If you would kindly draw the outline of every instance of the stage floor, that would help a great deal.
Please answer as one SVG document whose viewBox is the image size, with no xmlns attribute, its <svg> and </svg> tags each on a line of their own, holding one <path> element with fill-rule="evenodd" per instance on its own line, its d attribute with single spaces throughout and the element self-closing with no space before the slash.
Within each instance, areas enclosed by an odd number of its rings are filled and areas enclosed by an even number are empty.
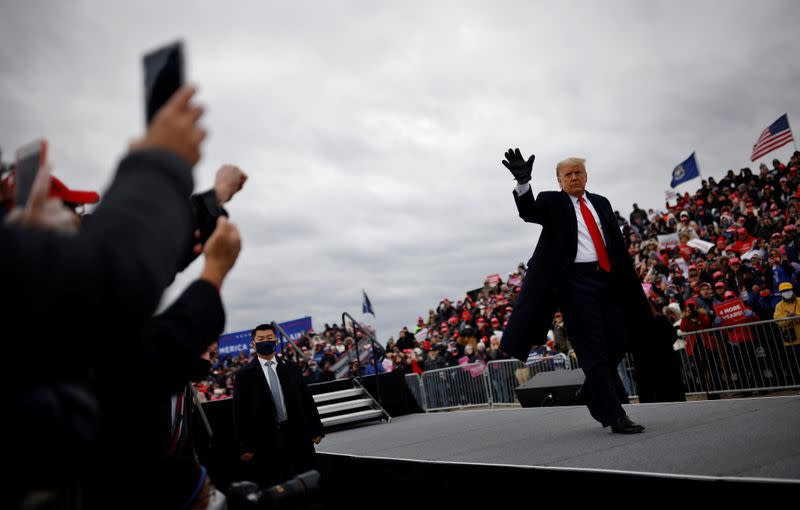
<svg viewBox="0 0 800 510">
<path fill-rule="evenodd" d="M 332 433 L 317 448 L 317 452 L 370 458 L 576 470 L 593 470 L 674 476 L 800 481 L 800 396 L 785 396 L 654 404 L 627 405 L 626 410 L 633 420 L 646 426 L 646 432 L 636 435 L 613 434 L 593 420 L 585 407 L 561 407 L 473 410 L 410 415 L 394 419 L 388 424 L 380 424 Z"/>
</svg>

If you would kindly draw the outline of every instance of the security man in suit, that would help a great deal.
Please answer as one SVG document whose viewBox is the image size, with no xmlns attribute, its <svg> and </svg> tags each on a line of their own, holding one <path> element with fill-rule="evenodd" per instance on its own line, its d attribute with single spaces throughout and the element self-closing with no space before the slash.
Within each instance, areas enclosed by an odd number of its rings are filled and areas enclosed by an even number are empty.
<svg viewBox="0 0 800 510">
<path fill-rule="evenodd" d="M 323 427 L 312 395 L 304 381 L 297 365 L 276 356 L 277 337 L 274 328 L 269 324 L 261 324 L 252 331 L 253 347 L 258 356 L 235 375 L 233 399 L 235 433 L 241 461 L 245 464 L 246 477 L 265 488 L 285 481 L 295 475 L 314 468 L 315 459 L 314 445 L 319 444 L 323 436 Z"/>
<path fill-rule="evenodd" d="M 625 352 L 631 349 L 631 342 L 647 333 L 653 318 L 616 221 L 612 207 L 606 198 L 586 191 L 587 176 L 584 159 L 570 157 L 557 164 L 556 173 L 561 192 L 540 192 L 535 199 L 530 184 L 534 155 L 526 160 L 518 149 L 509 149 L 502 163 L 511 171 L 518 183 L 513 193 L 520 217 L 527 222 L 541 224 L 542 231 L 507 327 L 502 338 L 501 349 L 524 362 L 533 344 L 545 338 L 555 312 L 561 310 L 570 333 L 570 338 L 585 376 L 583 394 L 591 415 L 605 427 L 610 427 L 614 433 L 641 433 L 645 428 L 635 423 L 628 417 L 621 404 L 628 400 L 616 370 Z"/>
</svg>

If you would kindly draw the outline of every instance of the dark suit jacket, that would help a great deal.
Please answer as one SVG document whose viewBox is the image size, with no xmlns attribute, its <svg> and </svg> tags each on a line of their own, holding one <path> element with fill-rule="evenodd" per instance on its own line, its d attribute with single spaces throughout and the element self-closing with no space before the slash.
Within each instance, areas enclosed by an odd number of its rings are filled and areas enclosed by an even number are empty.
<svg viewBox="0 0 800 510">
<path fill-rule="evenodd" d="M 501 342 L 501 350 L 525 362 L 532 346 L 543 343 L 555 312 L 563 305 L 566 276 L 577 254 L 577 221 L 573 204 L 567 192 L 541 192 L 535 200 L 531 189 L 520 197 L 513 192 L 520 217 L 527 222 L 540 224 L 543 228 L 535 251 L 528 263 L 528 270 Z M 588 192 L 584 194 L 597 211 L 603 232 L 612 269 L 611 273 L 620 288 L 628 335 L 627 342 L 634 341 L 647 331 L 652 315 L 627 250 L 610 203 L 605 197 Z"/>
<path fill-rule="evenodd" d="M 77 236 L 66 236 L 0 224 L 0 279 L 3 289 L 4 338 L 17 340 L 4 343 L 6 357 L 21 361 L 37 353 L 35 367 L 29 363 L 10 363 L 6 376 L 17 383 L 6 409 L 14 417 L 8 435 L 15 438 L 7 460 L 25 486 L 11 480 L 9 485 L 21 490 L 34 482 L 46 485 L 51 474 L 60 483 L 83 472 L 84 464 L 90 464 L 94 453 L 88 441 L 95 439 L 99 420 L 92 393 L 61 392 L 58 385 L 86 384 L 90 369 L 141 351 L 142 331 L 150 321 L 165 287 L 169 284 L 191 234 L 191 208 L 187 199 L 192 189 L 192 168 L 176 154 L 161 150 L 132 152 L 121 161 L 113 182 L 87 224 Z M 36 335 L 35 350 L 25 338 L 44 327 L 54 331 Z M 35 474 L 27 476 L 29 466 Z M 52 417 L 42 421 L 39 415 Z"/>
<path fill-rule="evenodd" d="M 235 376 L 233 400 L 235 436 L 239 454 L 252 451 L 257 458 L 260 452 L 275 449 L 276 412 L 269 386 L 260 364 L 261 358 L 256 358 L 237 372 Z M 280 361 L 276 368 L 283 393 L 292 440 L 291 446 L 298 459 L 297 466 L 313 466 L 314 450 L 311 438 L 323 435 L 323 427 L 312 395 L 304 381 L 300 370 L 293 362 Z"/>
<path fill-rule="evenodd" d="M 150 498 L 157 493 L 164 508 L 179 508 L 190 498 L 200 477 L 199 467 L 190 448 L 171 454 L 171 395 L 187 388 L 193 362 L 218 338 L 224 328 L 225 314 L 219 291 L 206 280 L 196 280 L 162 313 L 152 318 L 139 344 L 140 352 L 134 356 L 111 360 L 95 370 L 95 388 L 104 418 L 104 428 L 100 444 L 100 461 L 88 484 L 88 508 L 102 508 L 103 502 L 128 489 L 132 483 L 146 487 L 149 491 L 132 491 L 126 497 L 125 506 L 130 507 L 156 507 Z M 185 413 L 181 437 L 184 442 L 188 440 L 190 416 Z M 132 399 L 127 391 L 134 388 L 132 381 L 144 381 L 142 388 Z M 184 410 L 189 413 L 192 394 L 187 393 L 184 400 Z"/>
</svg>

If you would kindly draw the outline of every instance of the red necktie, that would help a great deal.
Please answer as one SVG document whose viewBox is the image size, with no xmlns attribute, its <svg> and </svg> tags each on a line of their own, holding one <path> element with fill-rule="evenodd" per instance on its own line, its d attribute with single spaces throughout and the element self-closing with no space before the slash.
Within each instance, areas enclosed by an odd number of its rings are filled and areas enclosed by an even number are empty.
<svg viewBox="0 0 800 510">
<path fill-rule="evenodd" d="M 578 198 L 578 199 L 584 221 L 589 231 L 594 244 L 598 259 L 598 266 L 607 272 L 610 272 L 610 262 L 602 236 L 594 217 L 586 204 L 583 196 Z"/>
</svg>

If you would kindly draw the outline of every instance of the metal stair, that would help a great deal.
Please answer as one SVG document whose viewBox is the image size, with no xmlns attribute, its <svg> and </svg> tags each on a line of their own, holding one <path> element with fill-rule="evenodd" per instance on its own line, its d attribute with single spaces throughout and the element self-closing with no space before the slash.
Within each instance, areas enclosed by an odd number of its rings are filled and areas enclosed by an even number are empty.
<svg viewBox="0 0 800 510">
<path fill-rule="evenodd" d="M 363 388 L 357 380 L 352 379 L 352 388 L 333 391 L 320 392 L 313 395 L 323 425 L 326 430 L 341 429 L 360 425 L 377 420 L 390 422 L 391 418 L 375 399 Z"/>
</svg>

